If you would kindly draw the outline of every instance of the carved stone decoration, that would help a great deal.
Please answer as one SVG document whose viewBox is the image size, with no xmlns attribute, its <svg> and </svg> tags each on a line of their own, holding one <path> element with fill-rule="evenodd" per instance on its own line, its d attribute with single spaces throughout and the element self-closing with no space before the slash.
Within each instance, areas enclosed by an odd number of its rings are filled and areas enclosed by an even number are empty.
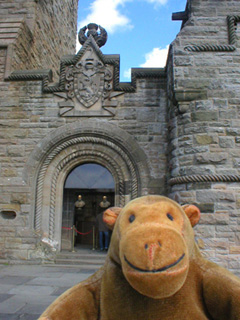
<svg viewBox="0 0 240 320">
<path fill-rule="evenodd" d="M 98 27 L 98 25 L 94 23 L 91 23 L 87 25 L 80 29 L 78 36 L 79 42 L 83 45 L 90 36 L 91 35 L 94 39 L 99 47 L 101 47 L 106 43 L 107 39 L 107 34 L 106 30 L 99 25 Z M 85 33 L 88 28 L 87 36 L 86 37 Z M 98 29 L 100 30 L 100 34 L 98 33 Z"/>
<path fill-rule="evenodd" d="M 112 78 L 111 71 L 107 68 L 105 68 L 103 64 L 99 61 L 92 59 L 85 59 L 87 60 L 81 61 L 77 64 L 75 69 L 74 86 L 74 91 L 77 98 L 81 104 L 88 108 L 92 106 L 96 102 L 98 101 L 101 96 L 106 98 L 109 94 L 112 87 L 110 81 Z"/>
<path fill-rule="evenodd" d="M 237 48 L 237 34 L 236 29 L 237 31 L 237 25 L 240 21 L 240 16 L 238 15 L 229 15 L 228 17 L 227 15 L 228 33 L 228 37 L 229 43 L 227 44 L 211 44 L 207 43 L 199 45 L 189 45 L 184 48 L 185 51 L 192 52 L 232 52 L 236 50 Z"/>
<path fill-rule="evenodd" d="M 112 81 L 113 75 L 111 70 L 109 66 L 104 64 L 94 53 L 93 48 L 89 47 L 85 56 L 76 65 L 72 65 L 67 68 L 66 73 L 66 82 L 65 89 L 66 89 L 68 98 L 73 99 L 75 96 L 84 108 L 89 108 L 92 106 L 101 98 L 101 103 L 109 97 L 110 92 L 112 89 Z"/>
</svg>

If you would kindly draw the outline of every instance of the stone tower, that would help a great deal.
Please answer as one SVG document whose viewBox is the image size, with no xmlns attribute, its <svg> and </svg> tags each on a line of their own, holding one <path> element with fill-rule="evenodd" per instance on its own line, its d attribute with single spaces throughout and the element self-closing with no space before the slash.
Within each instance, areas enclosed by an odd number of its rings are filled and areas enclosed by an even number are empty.
<svg viewBox="0 0 240 320">
<path fill-rule="evenodd" d="M 59 71 L 59 61 L 63 54 L 75 53 L 75 38 L 77 26 L 77 8 L 78 0 L 68 0 L 64 1 L 58 0 L 26 0 L 9 0 L 0 3 L 0 52 L 2 59 L 6 59 L 5 64 L 5 78 L 14 70 L 45 69 L 52 68 L 54 79 Z"/>
<path fill-rule="evenodd" d="M 169 115 L 169 135 L 168 158 L 170 173 L 169 185 L 171 196 L 181 203 L 197 203 L 202 211 L 201 223 L 197 228 L 200 246 L 208 256 L 227 267 L 236 269 L 240 268 L 240 239 L 239 235 L 240 227 L 240 185 L 240 142 L 239 138 L 240 130 L 239 116 L 240 90 L 239 74 L 240 70 L 239 32 L 240 26 L 240 13 L 238 1 L 212 0 L 203 1 L 195 0 L 188 0 L 185 12 L 173 14 L 173 18 L 183 20 L 182 29 L 171 45 L 168 63 L 168 83 L 170 102 L 168 111 Z"/>
</svg>

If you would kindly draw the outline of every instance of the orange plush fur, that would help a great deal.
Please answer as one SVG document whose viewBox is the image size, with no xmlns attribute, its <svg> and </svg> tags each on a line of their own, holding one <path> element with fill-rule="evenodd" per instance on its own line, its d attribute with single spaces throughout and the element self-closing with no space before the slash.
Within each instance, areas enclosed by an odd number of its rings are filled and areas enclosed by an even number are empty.
<svg viewBox="0 0 240 320">
<path fill-rule="evenodd" d="M 180 206 L 174 201 L 162 196 L 146 196 L 132 201 L 121 210 L 117 207 L 106 210 L 104 217 L 105 221 L 113 231 L 111 243 L 105 265 L 97 272 L 85 281 L 70 289 L 56 300 L 43 314 L 39 319 L 44 320 L 136 320 L 240 320 L 240 279 L 235 276 L 228 271 L 207 260 L 202 257 L 194 240 L 194 233 L 192 227 L 198 223 L 200 216 L 200 210 L 194 205 Z"/>
</svg>

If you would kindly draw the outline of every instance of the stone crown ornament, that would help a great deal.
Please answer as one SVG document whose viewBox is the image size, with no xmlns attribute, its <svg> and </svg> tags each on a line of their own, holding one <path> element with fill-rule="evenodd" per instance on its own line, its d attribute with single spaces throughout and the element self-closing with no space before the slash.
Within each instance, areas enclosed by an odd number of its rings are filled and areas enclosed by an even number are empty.
<svg viewBox="0 0 240 320">
<path fill-rule="evenodd" d="M 99 47 L 101 47 L 106 44 L 107 38 L 107 34 L 106 30 L 99 25 L 98 25 L 94 23 L 91 23 L 81 28 L 78 34 L 79 43 L 83 45 L 90 36 L 92 36 L 96 42 Z M 97 31 L 100 30 L 100 33 Z M 86 33 L 87 30 L 87 35 Z"/>
</svg>

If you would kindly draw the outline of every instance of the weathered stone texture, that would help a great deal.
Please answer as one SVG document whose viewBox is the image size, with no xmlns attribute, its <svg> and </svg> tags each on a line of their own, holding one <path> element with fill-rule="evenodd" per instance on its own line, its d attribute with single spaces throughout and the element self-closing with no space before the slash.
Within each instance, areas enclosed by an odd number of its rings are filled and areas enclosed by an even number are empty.
<svg viewBox="0 0 240 320">
<path fill-rule="evenodd" d="M 238 1 L 218 1 L 210 0 L 204 1 L 192 0 L 189 15 L 189 19 L 172 44 L 171 56 L 173 61 L 174 80 L 171 84 L 173 91 L 177 92 L 176 101 L 170 104 L 169 120 L 171 124 L 169 134 L 170 141 L 169 160 L 172 177 L 183 176 L 201 176 L 212 175 L 217 180 L 217 175 L 231 175 L 236 176 L 240 174 L 238 147 L 239 127 L 239 102 L 240 86 L 239 77 L 240 69 L 239 50 L 215 52 L 210 50 L 193 52 L 185 48 L 198 45 L 202 46 L 229 45 L 229 32 L 227 19 L 228 15 L 240 16 Z M 239 221 L 231 217 L 239 215 L 238 200 L 240 193 L 240 185 L 221 182 L 216 184 L 210 180 L 204 191 L 199 182 L 172 186 L 171 195 L 183 203 L 191 201 L 204 208 L 200 227 L 196 228 L 198 236 L 202 240 L 201 246 L 213 260 L 231 269 L 239 265 L 240 258 L 237 253 L 237 228 Z M 207 95 L 204 99 L 194 99 L 194 92 L 201 92 Z M 184 92 L 187 101 L 178 100 L 179 92 Z M 225 225 L 224 231 L 220 225 Z M 236 262 L 230 263 L 231 259 Z M 236 248 L 232 250 L 232 246 Z"/>
<path fill-rule="evenodd" d="M 62 56 L 68 54 L 74 54 L 76 43 L 76 33 L 77 27 L 76 23 L 77 17 L 77 0 L 55 1 L 44 0 L 37 3 L 36 12 L 37 18 L 33 37 L 40 40 L 33 45 L 32 54 L 34 56 L 32 64 L 34 68 L 40 68 L 45 69 L 51 68 L 55 72 L 54 79 L 58 73 L 59 75 L 59 61 Z"/>
<path fill-rule="evenodd" d="M 8 58 L 7 67 L 12 71 L 16 70 L 35 69 L 52 69 L 54 78 L 57 80 L 57 76 L 59 73 L 59 66 L 60 58 L 65 54 L 74 53 L 75 50 L 76 34 L 77 0 L 57 1 L 39 1 L 31 0 L 27 1 L 18 0 L 14 1 L 0 2 L 0 27 L 1 31 L 0 44 L 12 47 L 8 51 Z"/>
<path fill-rule="evenodd" d="M 0 125 L 4 129 L 0 135 L 2 146 L 1 161 L 2 165 L 0 172 L 2 188 L 2 203 L 16 211 L 17 219 L 0 221 L 2 225 L 11 225 L 13 233 L 9 242 L 9 234 L 4 234 L 5 250 L 1 258 L 10 259 L 26 259 L 28 255 L 34 256 L 34 247 L 30 244 L 36 242 L 38 235 L 33 236 L 27 245 L 20 241 L 20 236 L 15 244 L 13 238 L 20 234 L 22 228 L 32 228 L 34 216 L 33 217 L 34 190 L 24 178 L 27 162 L 36 145 L 48 136 L 54 133 L 55 129 L 76 122 L 75 118 L 59 118 L 59 98 L 51 94 L 43 94 L 41 81 L 7 82 L 8 89 L 7 93 L 8 99 L 6 106 L 1 109 L 2 118 Z M 137 83 L 136 93 L 126 94 L 119 105 L 115 116 L 109 122 L 123 129 L 133 136 L 148 157 L 151 178 L 148 182 L 148 193 L 164 193 L 164 183 L 166 171 L 166 159 L 165 155 L 166 145 L 166 90 L 164 81 L 152 79 L 146 79 L 144 89 L 138 85 L 142 80 Z M 86 122 L 86 117 L 77 121 Z M 92 132 L 96 131 L 93 126 Z M 148 100 L 151 94 L 151 101 Z"/>
<path fill-rule="evenodd" d="M 2 82 L 4 78 L 5 68 L 6 56 L 7 52 L 6 48 L 0 48 L 0 79 Z"/>
</svg>

